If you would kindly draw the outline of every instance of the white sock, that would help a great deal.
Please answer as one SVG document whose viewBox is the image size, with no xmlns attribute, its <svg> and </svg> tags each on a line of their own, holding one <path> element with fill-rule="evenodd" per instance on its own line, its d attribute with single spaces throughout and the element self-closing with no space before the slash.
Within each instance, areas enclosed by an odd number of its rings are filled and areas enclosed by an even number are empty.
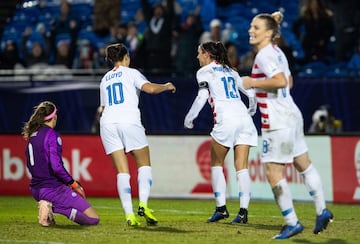
<svg viewBox="0 0 360 244">
<path fill-rule="evenodd" d="M 312 197 L 314 201 L 316 211 L 317 215 L 319 215 L 323 212 L 321 211 L 326 208 L 326 204 L 325 202 L 321 179 L 315 167 L 311 164 L 306 170 L 301 173 L 303 177 L 305 185 L 309 193 Z"/>
<path fill-rule="evenodd" d="M 239 192 L 240 208 L 243 208 L 248 209 L 251 196 L 251 182 L 248 169 L 243 169 L 241 170 L 236 172 L 236 176 L 238 185 Z"/>
<path fill-rule="evenodd" d="M 297 224 L 298 219 L 293 205 L 292 196 L 290 189 L 285 179 L 281 179 L 276 185 L 273 189 L 272 188 L 274 194 L 275 200 L 277 203 L 280 209 L 285 221 L 287 225 L 293 226 Z"/>
<path fill-rule="evenodd" d="M 118 173 L 117 176 L 117 187 L 120 200 L 121 200 L 122 206 L 125 212 L 125 214 L 131 214 L 133 213 L 132 200 L 131 194 L 130 179 L 130 174 L 126 173 Z"/>
<path fill-rule="evenodd" d="M 218 207 L 226 205 L 226 184 L 225 177 L 223 171 L 223 167 L 219 166 L 213 166 L 215 167 L 211 167 L 211 171 L 212 185 L 215 198 L 216 202 L 216 206 Z"/>
<path fill-rule="evenodd" d="M 138 169 L 138 176 L 139 196 L 139 201 L 143 203 L 147 204 L 150 192 L 150 190 L 152 183 L 152 168 L 149 166 L 143 166 Z"/>
</svg>

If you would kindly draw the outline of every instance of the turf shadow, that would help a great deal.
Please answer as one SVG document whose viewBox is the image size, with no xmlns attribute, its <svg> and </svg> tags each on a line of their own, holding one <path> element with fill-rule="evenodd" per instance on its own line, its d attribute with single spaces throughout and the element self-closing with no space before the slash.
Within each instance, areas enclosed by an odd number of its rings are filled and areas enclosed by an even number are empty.
<svg viewBox="0 0 360 244">
<path fill-rule="evenodd" d="M 161 232 L 178 233 L 188 233 L 192 231 L 187 231 L 178 229 L 176 228 L 164 226 L 145 226 L 143 227 L 136 227 L 137 229 L 141 229 L 142 231 L 155 232 Z"/>
</svg>

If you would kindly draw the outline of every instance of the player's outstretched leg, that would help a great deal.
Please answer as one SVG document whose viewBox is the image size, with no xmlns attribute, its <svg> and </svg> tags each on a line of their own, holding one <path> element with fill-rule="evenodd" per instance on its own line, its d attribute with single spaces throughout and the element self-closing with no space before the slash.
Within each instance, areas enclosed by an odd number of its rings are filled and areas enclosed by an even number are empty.
<svg viewBox="0 0 360 244">
<path fill-rule="evenodd" d="M 319 233 L 327 228 L 329 222 L 332 222 L 334 218 L 333 214 L 327 209 L 325 208 L 320 215 L 317 216 L 316 219 L 315 227 L 313 233 L 315 234 L 319 234 Z"/>
<path fill-rule="evenodd" d="M 145 218 L 148 225 L 155 225 L 159 222 L 153 214 L 154 211 L 151 209 L 147 207 L 147 204 L 140 202 L 139 205 L 138 211 L 138 215 L 143 217 Z"/>
<path fill-rule="evenodd" d="M 45 200 L 40 200 L 38 203 L 39 215 L 38 213 L 39 224 L 46 227 L 49 226 L 54 225 L 55 223 L 55 221 L 52 209 L 52 203 Z"/>
<path fill-rule="evenodd" d="M 218 207 L 217 206 L 212 216 L 208 218 L 207 222 L 214 222 L 218 221 L 222 219 L 228 218 L 229 216 L 228 210 L 227 209 L 225 204 L 224 206 Z"/>
<path fill-rule="evenodd" d="M 244 208 L 240 208 L 240 210 L 236 216 L 232 221 L 231 223 L 235 224 L 237 223 L 241 223 L 246 224 L 248 221 L 248 210 Z"/>
</svg>

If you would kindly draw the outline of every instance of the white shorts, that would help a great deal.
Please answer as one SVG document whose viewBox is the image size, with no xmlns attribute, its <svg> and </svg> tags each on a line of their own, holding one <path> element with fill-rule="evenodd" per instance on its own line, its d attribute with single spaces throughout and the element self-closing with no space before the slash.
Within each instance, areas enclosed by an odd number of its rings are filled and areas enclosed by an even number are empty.
<svg viewBox="0 0 360 244">
<path fill-rule="evenodd" d="M 240 119 L 240 123 L 235 124 L 227 123 L 216 124 L 210 134 L 215 141 L 222 145 L 226 147 L 232 148 L 236 145 L 242 145 L 257 146 L 258 136 L 256 128 L 253 122 L 251 117 L 244 117 Z"/>
<path fill-rule="evenodd" d="M 106 124 L 100 126 L 100 135 L 106 154 L 110 154 L 116 150 L 125 149 L 126 153 L 134 150 L 143 148 L 149 145 L 146 137 L 145 130 L 142 125 L 130 124 Z"/>
<path fill-rule="evenodd" d="M 295 128 L 288 128 L 270 131 L 263 131 L 262 134 L 263 146 L 262 150 L 261 161 L 264 163 L 272 162 L 277 163 L 293 163 L 293 159 L 298 156 L 308 151 L 307 145 L 306 144 L 302 126 Z"/>
</svg>

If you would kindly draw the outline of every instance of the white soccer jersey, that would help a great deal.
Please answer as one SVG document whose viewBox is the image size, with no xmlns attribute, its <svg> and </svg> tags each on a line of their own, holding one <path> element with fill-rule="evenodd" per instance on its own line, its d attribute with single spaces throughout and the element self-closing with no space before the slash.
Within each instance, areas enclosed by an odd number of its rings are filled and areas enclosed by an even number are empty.
<svg viewBox="0 0 360 244">
<path fill-rule="evenodd" d="M 256 89 L 256 96 L 261 115 L 262 130 L 270 130 L 293 127 L 296 122 L 303 118 L 300 111 L 294 102 L 290 94 L 289 81 L 289 76 L 291 75 L 286 57 L 279 47 L 275 45 L 269 44 L 258 52 L 255 58 L 254 64 L 252 68 L 251 76 L 253 79 L 262 80 L 268 79 L 281 72 L 283 72 L 288 81 L 288 85 L 286 87 L 272 90 Z"/>
<path fill-rule="evenodd" d="M 212 62 L 198 70 L 196 76 L 200 87 L 207 82 L 209 91 L 209 97 L 208 101 L 212 109 L 215 123 L 221 123 L 226 120 L 229 120 L 228 123 L 241 119 L 241 114 L 247 114 L 247 108 L 242 101 L 239 89 L 243 89 L 243 82 L 238 73 L 233 70 L 228 68 L 224 68 L 222 65 L 215 62 Z M 244 91 L 246 95 L 246 91 L 244 90 Z"/>
<path fill-rule="evenodd" d="M 102 79 L 100 85 L 100 105 L 105 107 L 101 117 L 100 122 L 101 124 L 116 123 L 141 124 L 141 118 L 140 111 L 138 107 L 140 90 L 143 85 L 148 82 L 149 82 L 138 70 L 122 66 L 114 67 L 114 68 L 106 73 Z"/>
</svg>

